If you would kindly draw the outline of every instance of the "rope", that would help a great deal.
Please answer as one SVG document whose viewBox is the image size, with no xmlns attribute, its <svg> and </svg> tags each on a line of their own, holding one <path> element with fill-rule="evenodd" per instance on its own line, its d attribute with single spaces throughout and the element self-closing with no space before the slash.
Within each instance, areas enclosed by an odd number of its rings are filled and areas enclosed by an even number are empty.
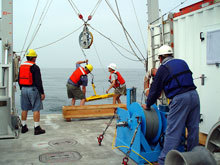
<svg viewBox="0 0 220 165">
<path fill-rule="evenodd" d="M 123 148 L 122 147 L 130 149 L 129 148 L 128 146 L 121 146 L 113 147 L 115 146 L 115 142 L 116 134 L 117 129 L 115 129 L 114 137 L 112 143 L 112 150 L 119 148 Z M 145 158 L 139 154 L 135 151 L 131 149 L 131 151 L 138 155 L 139 156 L 151 165 L 154 165 L 150 162 Z"/>
</svg>

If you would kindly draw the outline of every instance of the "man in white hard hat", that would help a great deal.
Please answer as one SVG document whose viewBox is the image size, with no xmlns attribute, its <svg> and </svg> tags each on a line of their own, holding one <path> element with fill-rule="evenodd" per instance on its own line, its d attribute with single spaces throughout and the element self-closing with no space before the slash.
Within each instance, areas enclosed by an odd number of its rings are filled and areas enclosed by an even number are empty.
<svg viewBox="0 0 220 165">
<path fill-rule="evenodd" d="M 162 90 L 165 92 L 166 97 L 170 99 L 169 110 L 167 118 L 167 125 L 164 144 L 163 148 L 159 157 L 158 162 L 161 165 L 163 165 L 165 160 L 166 155 L 170 150 L 175 149 L 179 146 L 181 139 L 182 134 L 184 129 L 187 128 L 188 132 L 187 143 L 187 151 L 191 151 L 197 144 L 198 146 L 199 136 L 198 138 L 199 132 L 200 110 L 200 102 L 196 87 L 193 82 L 192 73 L 189 68 L 187 64 L 184 60 L 176 59 L 173 58 L 173 51 L 171 47 L 167 45 L 164 45 L 159 48 L 158 53 L 158 57 L 160 61 L 161 65 L 158 69 L 153 81 L 151 85 L 150 91 L 147 99 L 145 104 L 141 106 L 145 109 L 150 110 L 150 106 L 154 104 L 161 94 Z"/>
<path fill-rule="evenodd" d="M 110 73 L 109 80 L 111 84 L 109 88 L 106 91 L 107 94 L 111 88 L 115 88 L 113 98 L 113 104 L 116 104 L 116 101 L 119 105 L 121 103 L 120 96 L 122 95 L 126 95 L 126 86 L 125 81 L 124 79 L 118 71 L 116 71 L 116 64 L 112 63 L 108 66 L 108 70 Z"/>
<path fill-rule="evenodd" d="M 85 103 L 86 98 L 85 97 L 86 91 L 86 87 L 88 83 L 88 79 L 87 74 L 88 74 L 93 70 L 93 66 L 91 64 L 87 64 L 88 62 L 88 60 L 84 60 L 86 61 L 78 61 L 76 64 L 76 69 L 69 78 L 67 82 L 67 92 L 68 98 L 71 98 L 71 105 L 75 105 L 75 101 L 77 100 L 81 100 L 80 103 L 80 105 L 84 105 Z M 83 66 L 79 65 L 83 63 L 86 63 L 85 67 L 81 67 Z M 82 91 L 80 87 L 80 86 L 82 86 Z"/>
<path fill-rule="evenodd" d="M 19 75 L 18 80 L 21 91 L 21 109 L 22 107 L 21 122 L 22 126 L 21 133 L 25 133 L 29 130 L 28 129 L 26 122 L 27 118 L 28 110 L 32 110 L 33 112 L 34 126 L 34 135 L 44 134 L 45 130 L 40 127 L 40 110 L 44 108 L 43 107 L 42 102 L 45 98 L 44 90 L 42 81 L 41 76 L 40 68 L 35 64 L 37 56 L 36 52 L 32 49 L 29 49 L 27 54 L 26 55 L 27 61 L 21 64 L 19 72 Z"/>
</svg>

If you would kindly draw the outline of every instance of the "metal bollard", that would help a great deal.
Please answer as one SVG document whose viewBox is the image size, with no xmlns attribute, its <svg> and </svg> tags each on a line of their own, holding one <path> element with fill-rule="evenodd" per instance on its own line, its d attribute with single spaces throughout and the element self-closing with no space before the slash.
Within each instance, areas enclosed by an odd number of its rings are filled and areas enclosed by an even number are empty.
<svg viewBox="0 0 220 165">
<path fill-rule="evenodd" d="M 165 165 L 217 165 L 216 161 L 214 158 L 214 157 L 211 152 L 204 147 L 200 146 L 196 146 L 192 151 L 188 152 L 182 152 L 182 153 L 176 150 L 172 150 L 169 152 L 168 153 L 165 160 Z"/>
</svg>

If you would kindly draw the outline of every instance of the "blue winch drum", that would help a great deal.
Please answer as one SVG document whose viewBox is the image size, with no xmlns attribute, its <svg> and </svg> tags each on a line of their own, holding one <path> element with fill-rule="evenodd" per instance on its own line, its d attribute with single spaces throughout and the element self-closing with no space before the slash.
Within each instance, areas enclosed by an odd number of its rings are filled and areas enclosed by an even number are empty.
<svg viewBox="0 0 220 165">
<path fill-rule="evenodd" d="M 161 135 L 162 131 L 162 120 L 161 115 L 159 110 L 155 104 L 151 107 L 151 110 L 145 110 L 137 103 L 133 103 L 128 107 L 131 116 L 140 116 L 142 119 L 141 126 L 141 130 L 147 140 L 152 143 L 157 143 Z"/>
</svg>

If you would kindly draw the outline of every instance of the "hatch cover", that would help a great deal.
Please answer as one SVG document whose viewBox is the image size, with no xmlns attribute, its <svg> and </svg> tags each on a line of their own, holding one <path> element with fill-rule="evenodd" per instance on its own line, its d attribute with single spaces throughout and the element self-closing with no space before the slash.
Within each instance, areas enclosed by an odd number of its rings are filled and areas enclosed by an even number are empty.
<svg viewBox="0 0 220 165">
<path fill-rule="evenodd" d="M 39 161 L 45 163 L 50 163 L 65 162 L 73 162 L 81 159 L 82 156 L 78 152 L 74 151 L 65 151 L 63 152 L 56 152 L 41 154 L 39 157 Z"/>
<path fill-rule="evenodd" d="M 77 144 L 77 141 L 76 141 L 72 139 L 61 139 L 57 140 L 53 140 L 48 142 L 49 145 L 55 147 L 63 147 Z"/>
</svg>

